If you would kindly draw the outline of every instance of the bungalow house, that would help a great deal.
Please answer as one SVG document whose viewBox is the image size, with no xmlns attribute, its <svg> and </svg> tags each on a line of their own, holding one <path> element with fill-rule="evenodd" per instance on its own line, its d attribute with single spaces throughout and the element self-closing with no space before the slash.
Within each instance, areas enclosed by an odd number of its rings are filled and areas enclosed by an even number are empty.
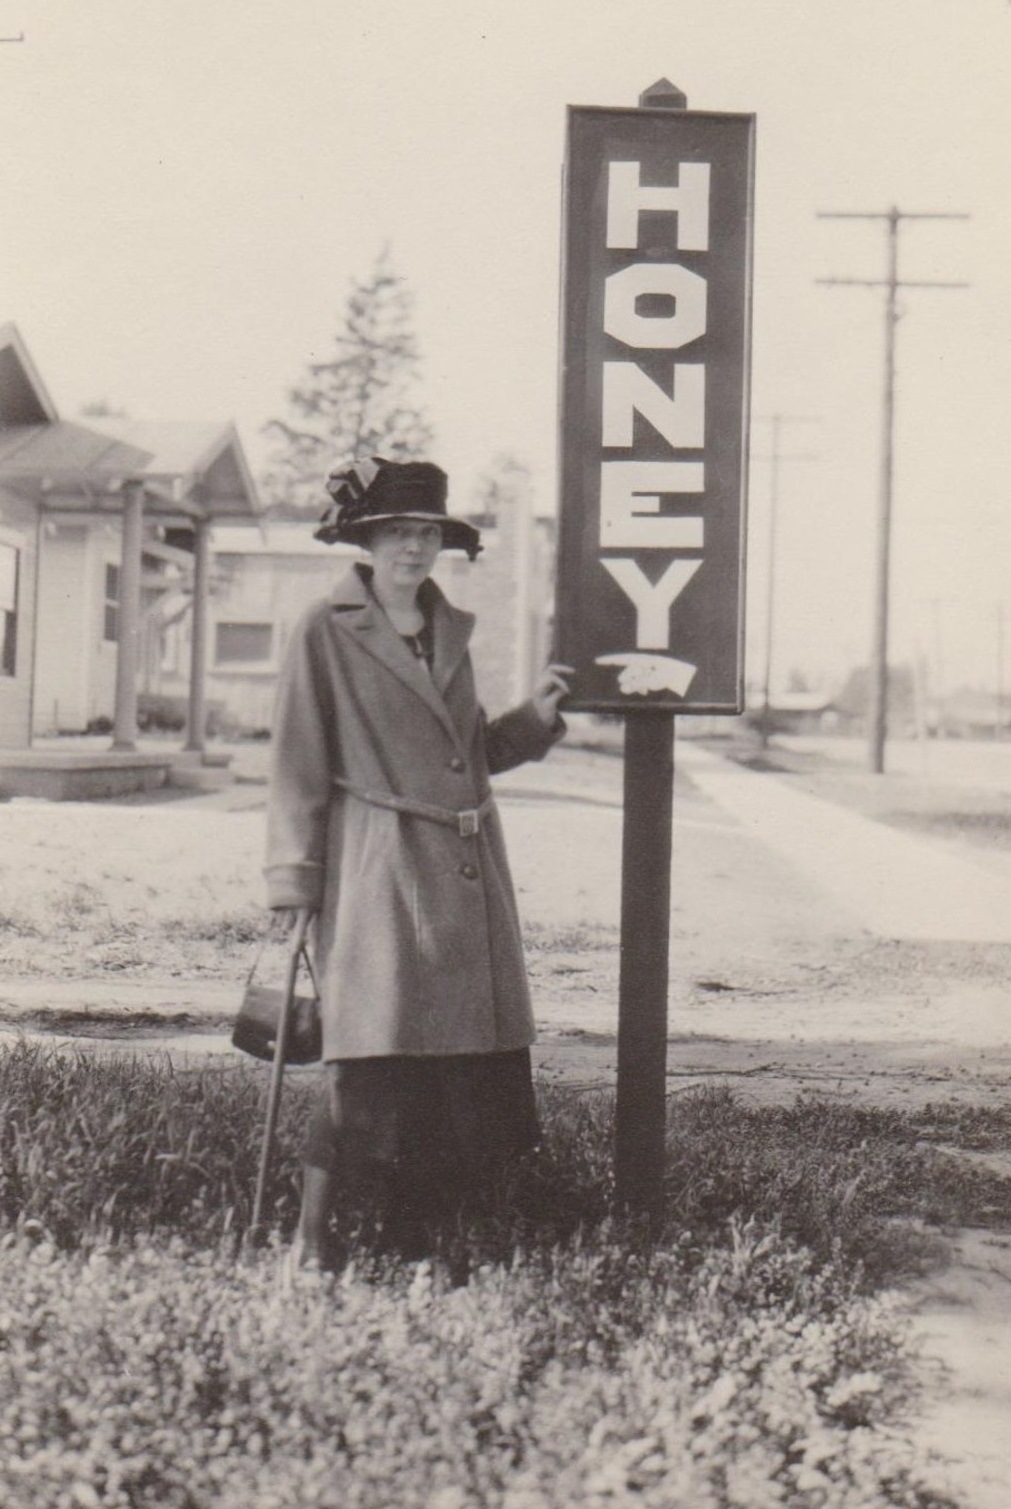
<svg viewBox="0 0 1011 1509">
<path fill-rule="evenodd" d="M 260 507 L 238 435 L 230 423 L 77 423 L 61 420 L 14 325 L 0 328 L 0 789 L 66 793 L 67 781 L 45 781 L 46 770 L 68 769 L 73 756 L 29 751 L 34 733 L 80 731 L 105 719 L 113 735 L 103 778 L 80 789 L 104 792 L 123 785 L 158 759 L 136 753 L 138 691 L 160 649 L 159 613 L 165 598 L 185 587 L 191 601 L 190 660 L 187 678 L 187 750 L 199 758 L 203 754 L 207 703 L 205 668 L 209 595 L 210 532 L 222 518 L 255 518 Z"/>
<path fill-rule="evenodd" d="M 774 734 L 792 735 L 837 733 L 841 724 L 839 710 L 833 695 L 823 690 L 798 690 L 784 689 L 771 692 L 767 704 L 762 687 L 749 687 L 745 723 L 759 731 L 765 739 Z"/>
<path fill-rule="evenodd" d="M 1006 738 L 1011 732 L 1011 704 L 1006 694 L 969 687 L 960 687 L 939 700 L 932 709 L 928 725 L 931 731 L 944 737 L 989 740 Z"/>
</svg>

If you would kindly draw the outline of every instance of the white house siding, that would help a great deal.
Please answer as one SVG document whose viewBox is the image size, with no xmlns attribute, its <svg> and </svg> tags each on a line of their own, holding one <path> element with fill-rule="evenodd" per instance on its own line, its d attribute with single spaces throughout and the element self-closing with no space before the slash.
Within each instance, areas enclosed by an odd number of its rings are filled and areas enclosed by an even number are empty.
<svg viewBox="0 0 1011 1509">
<path fill-rule="evenodd" d="M 0 541 L 19 551 L 17 645 L 14 677 L 0 673 L 0 748 L 26 748 L 30 741 L 34 645 L 37 544 L 36 511 L 34 505 L 0 488 Z"/>
<path fill-rule="evenodd" d="M 39 637 L 34 714 L 34 733 L 82 732 L 94 718 L 113 716 L 117 645 L 104 640 L 105 564 L 120 564 L 119 530 L 107 524 L 45 521 L 39 575 Z"/>
<path fill-rule="evenodd" d="M 529 696 L 537 674 L 549 657 L 552 558 L 549 538 L 519 506 L 504 511 L 494 527 L 483 531 L 485 550 L 473 564 L 457 554 L 440 557 L 435 574 L 452 603 L 477 615 L 471 647 L 479 696 L 491 717 Z"/>
<path fill-rule="evenodd" d="M 39 571 L 39 638 L 36 671 L 36 693 L 34 711 L 34 731 L 39 734 L 82 729 L 87 721 L 87 647 L 89 635 L 89 585 L 85 569 L 87 525 L 58 523 L 43 522 L 43 547 Z"/>
<path fill-rule="evenodd" d="M 231 675 L 216 671 L 211 678 L 211 701 L 222 706 L 229 724 L 247 733 L 261 733 L 271 729 L 277 678 L 273 675 L 256 678 L 249 674 Z"/>
<path fill-rule="evenodd" d="M 210 701 L 221 705 L 228 721 L 249 733 L 271 728 L 277 674 L 291 630 L 309 602 L 326 595 L 347 566 L 347 556 L 330 551 L 311 555 L 230 553 L 219 548 L 214 558 L 208 687 Z M 221 627 L 227 625 L 270 625 L 269 657 L 246 663 L 221 658 Z"/>
</svg>

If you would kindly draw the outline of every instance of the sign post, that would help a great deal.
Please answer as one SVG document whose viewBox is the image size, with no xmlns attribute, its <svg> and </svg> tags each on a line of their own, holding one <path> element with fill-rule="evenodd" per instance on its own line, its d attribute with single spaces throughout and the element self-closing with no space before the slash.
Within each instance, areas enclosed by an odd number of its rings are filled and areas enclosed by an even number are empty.
<svg viewBox="0 0 1011 1509">
<path fill-rule="evenodd" d="M 631 109 L 569 107 L 563 258 L 561 491 L 556 656 L 576 669 L 568 708 L 624 715 L 625 749 L 615 1194 L 620 1205 L 645 1215 L 659 1212 L 663 1190 L 671 850 L 675 714 L 740 713 L 743 709 L 743 602 L 754 116 L 687 111 L 681 92 L 662 80 Z"/>
</svg>

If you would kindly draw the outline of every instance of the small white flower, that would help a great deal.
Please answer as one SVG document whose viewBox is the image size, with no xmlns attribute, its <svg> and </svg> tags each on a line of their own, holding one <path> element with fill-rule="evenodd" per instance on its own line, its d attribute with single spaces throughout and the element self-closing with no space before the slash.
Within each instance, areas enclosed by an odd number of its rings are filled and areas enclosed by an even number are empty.
<svg viewBox="0 0 1011 1509">
<path fill-rule="evenodd" d="M 432 1300 L 433 1280 L 431 1264 L 426 1260 L 419 1263 L 408 1290 L 407 1299 L 407 1307 L 409 1314 L 416 1315 L 430 1306 Z"/>
<path fill-rule="evenodd" d="M 454 1485 L 449 1485 L 436 1490 L 428 1499 L 426 1509 L 468 1509 L 470 1501 L 464 1489 Z"/>
<path fill-rule="evenodd" d="M 864 1372 L 855 1374 L 839 1381 L 826 1397 L 826 1402 L 833 1409 L 841 1408 L 856 1398 L 881 1392 L 883 1386 L 882 1379 L 876 1373 Z"/>
</svg>

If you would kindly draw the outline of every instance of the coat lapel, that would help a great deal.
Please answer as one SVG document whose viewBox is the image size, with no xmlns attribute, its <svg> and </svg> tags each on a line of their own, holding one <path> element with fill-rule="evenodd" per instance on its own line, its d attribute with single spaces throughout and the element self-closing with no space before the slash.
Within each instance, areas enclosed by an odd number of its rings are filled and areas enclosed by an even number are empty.
<svg viewBox="0 0 1011 1509">
<path fill-rule="evenodd" d="M 343 628 L 350 632 L 365 651 L 385 666 L 411 691 L 421 698 L 458 743 L 461 735 L 450 714 L 443 695 L 466 653 L 475 618 L 451 606 L 436 585 L 428 581 L 424 586 L 433 596 L 431 601 L 436 652 L 432 676 L 426 670 L 403 642 L 371 592 L 363 575 L 355 568 L 334 587 L 332 605 Z"/>
<path fill-rule="evenodd" d="M 448 688 L 467 653 L 475 622 L 474 615 L 458 609 L 451 605 L 435 585 L 431 584 L 438 595 L 434 600 L 433 617 L 435 652 L 432 680 L 439 693 L 444 696 Z"/>
</svg>

